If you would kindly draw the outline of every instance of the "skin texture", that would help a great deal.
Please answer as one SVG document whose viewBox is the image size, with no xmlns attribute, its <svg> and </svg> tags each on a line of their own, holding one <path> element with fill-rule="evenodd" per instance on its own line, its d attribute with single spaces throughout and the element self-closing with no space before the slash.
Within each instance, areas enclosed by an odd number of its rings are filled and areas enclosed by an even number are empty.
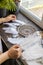
<svg viewBox="0 0 43 65">
<path fill-rule="evenodd" d="M 0 18 L 0 23 L 8 22 L 12 20 L 16 20 L 16 16 L 11 14 L 11 15 L 8 16 L 4 18 Z"/>
<path fill-rule="evenodd" d="M 16 20 L 16 16 L 14 15 L 10 15 L 6 17 L 5 16 L 5 20 L 6 22 L 12 20 Z"/>
<path fill-rule="evenodd" d="M 9 50 L 5 52 L 0 55 L 0 64 L 1 64 L 7 60 L 10 59 L 18 59 L 21 55 L 22 51 L 20 46 L 19 45 L 16 45 L 12 46 Z"/>
<path fill-rule="evenodd" d="M 20 57 L 21 55 L 21 51 L 22 51 L 19 45 L 15 45 L 8 50 L 8 54 L 9 58 L 14 59 L 16 59 Z"/>
</svg>

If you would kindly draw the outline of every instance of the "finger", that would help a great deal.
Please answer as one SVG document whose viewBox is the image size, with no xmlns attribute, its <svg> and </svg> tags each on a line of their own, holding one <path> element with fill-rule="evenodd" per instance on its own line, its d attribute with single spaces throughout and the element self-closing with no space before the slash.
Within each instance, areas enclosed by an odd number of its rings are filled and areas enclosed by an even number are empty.
<svg viewBox="0 0 43 65">
<path fill-rule="evenodd" d="M 12 18 L 12 20 L 16 20 L 16 18 Z"/>
<path fill-rule="evenodd" d="M 22 52 L 22 49 L 21 48 L 17 48 L 15 49 L 19 52 Z"/>
<path fill-rule="evenodd" d="M 12 15 L 12 18 L 16 18 L 16 16 L 14 15 Z"/>
<path fill-rule="evenodd" d="M 17 45 L 14 45 L 13 48 L 19 48 L 21 46 Z"/>
<path fill-rule="evenodd" d="M 17 55 L 17 57 L 18 59 L 21 55 L 21 51 L 19 47 L 18 49 L 14 49 L 14 53 L 16 54 L 13 55 Z"/>
<path fill-rule="evenodd" d="M 13 50 L 18 52 L 22 50 L 19 48 L 13 48 Z"/>
<path fill-rule="evenodd" d="M 22 54 L 21 50 L 20 49 L 18 53 L 18 59 Z"/>
</svg>

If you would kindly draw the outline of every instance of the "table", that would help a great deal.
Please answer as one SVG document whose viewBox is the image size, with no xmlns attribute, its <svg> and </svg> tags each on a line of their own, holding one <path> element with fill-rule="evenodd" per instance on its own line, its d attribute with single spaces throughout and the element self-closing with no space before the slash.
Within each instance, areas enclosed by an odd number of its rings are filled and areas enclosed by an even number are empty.
<svg viewBox="0 0 43 65">
<path fill-rule="evenodd" d="M 17 19 L 25 22 L 31 25 L 33 25 L 36 30 L 37 31 L 42 30 L 30 20 L 23 15 L 24 14 L 19 13 L 18 15 L 17 13 Z M 3 41 L 8 48 L 10 48 L 8 47 L 12 45 L 7 41 L 6 36 L 9 34 L 4 34 L 6 33 L 2 30 L 3 24 L 1 24 L 0 27 L 0 34 L 2 38 Z M 6 26 L 5 25 L 5 27 L 6 27 Z"/>
<path fill-rule="evenodd" d="M 9 41 L 8 43 L 7 37 L 10 36 L 4 32 L 2 28 L 5 27 L 7 27 L 2 24 L 0 24 L 0 33 L 2 40 L 8 49 L 13 45 L 13 43 L 12 45 Z M 35 26 L 33 27 L 37 30 L 35 31 L 41 31 L 41 29 L 30 20 L 22 14 L 19 12 L 17 15 L 17 19 L 25 22 L 26 23 L 31 24 L 29 25 Z"/>
</svg>

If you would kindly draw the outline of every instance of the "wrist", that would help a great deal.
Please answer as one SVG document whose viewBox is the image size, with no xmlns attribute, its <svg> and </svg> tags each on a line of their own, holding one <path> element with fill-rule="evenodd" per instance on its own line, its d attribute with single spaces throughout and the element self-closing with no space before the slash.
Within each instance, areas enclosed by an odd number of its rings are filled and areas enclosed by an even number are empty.
<svg viewBox="0 0 43 65">
<path fill-rule="evenodd" d="M 5 52 L 0 55 L 0 64 L 1 64 L 7 60 L 9 59 L 8 52 L 8 51 Z"/>
<path fill-rule="evenodd" d="M 3 18 L 3 22 L 6 22 L 6 18 Z"/>
<path fill-rule="evenodd" d="M 5 18 L 1 18 L 1 23 L 3 23 L 7 20 Z"/>
<path fill-rule="evenodd" d="M 8 51 L 5 52 L 7 59 L 10 59 L 8 53 Z"/>
</svg>

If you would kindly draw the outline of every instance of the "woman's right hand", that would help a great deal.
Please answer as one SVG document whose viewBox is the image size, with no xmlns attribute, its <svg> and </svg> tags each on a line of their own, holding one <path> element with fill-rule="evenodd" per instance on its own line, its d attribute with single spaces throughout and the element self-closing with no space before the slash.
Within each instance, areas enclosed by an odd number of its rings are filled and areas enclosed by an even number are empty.
<svg viewBox="0 0 43 65">
<path fill-rule="evenodd" d="M 12 14 L 4 18 L 5 19 L 4 22 L 8 22 L 12 20 L 16 20 L 16 16 Z"/>
<path fill-rule="evenodd" d="M 22 51 L 19 45 L 15 45 L 13 46 L 8 50 L 8 54 L 9 58 L 14 59 L 16 59 L 20 57 L 22 52 Z"/>
</svg>

